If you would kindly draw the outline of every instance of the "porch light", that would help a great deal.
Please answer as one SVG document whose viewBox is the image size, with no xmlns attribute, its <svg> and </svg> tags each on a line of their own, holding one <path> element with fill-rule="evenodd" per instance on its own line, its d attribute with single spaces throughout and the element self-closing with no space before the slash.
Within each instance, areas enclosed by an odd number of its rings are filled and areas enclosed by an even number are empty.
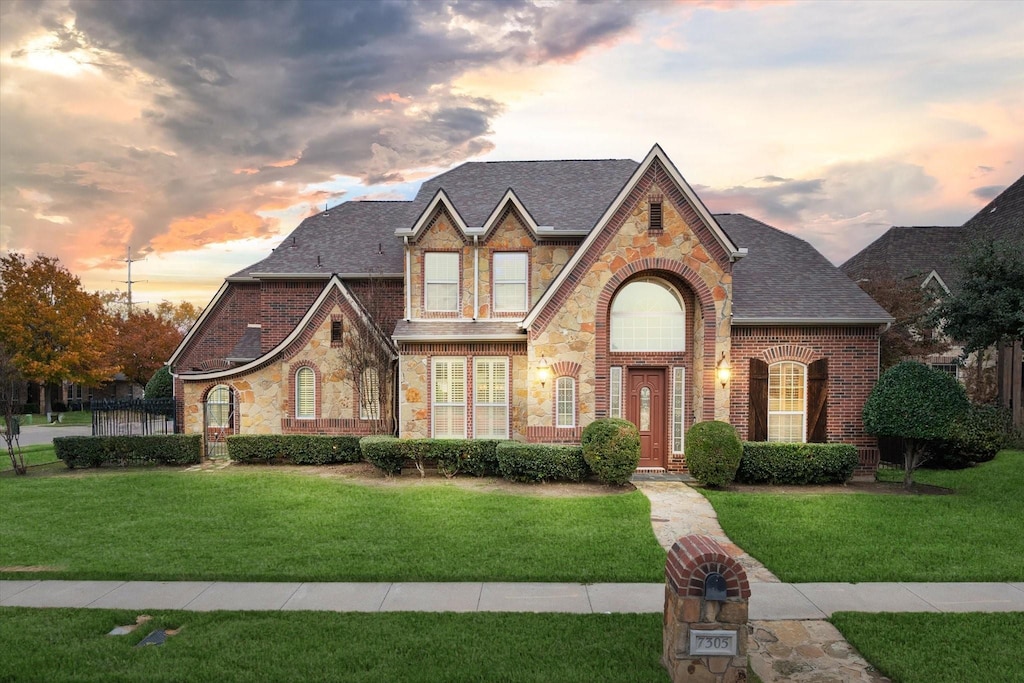
<svg viewBox="0 0 1024 683">
<path fill-rule="evenodd" d="M 721 357 L 716 366 L 716 375 L 722 386 L 724 388 L 731 378 L 731 367 L 727 359 L 724 350 Z"/>
<path fill-rule="evenodd" d="M 550 379 L 551 373 L 545 357 L 542 356 L 537 373 L 538 380 L 540 381 L 542 388 L 545 386 L 546 382 Z"/>
</svg>

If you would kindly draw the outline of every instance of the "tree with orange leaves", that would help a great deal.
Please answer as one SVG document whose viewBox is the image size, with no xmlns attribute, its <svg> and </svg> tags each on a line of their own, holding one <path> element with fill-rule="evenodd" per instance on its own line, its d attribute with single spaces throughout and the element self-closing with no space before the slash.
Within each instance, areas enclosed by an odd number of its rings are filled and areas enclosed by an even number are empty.
<svg viewBox="0 0 1024 683">
<path fill-rule="evenodd" d="M 45 387 L 43 411 L 49 412 L 51 401 L 49 385 L 65 381 L 94 385 L 109 379 L 115 369 L 108 362 L 113 334 L 112 324 L 98 295 L 82 291 L 80 280 L 61 265 L 57 258 L 41 256 L 30 262 L 21 254 L 13 253 L 0 257 L 0 343 L 12 357 L 14 364 L 26 380 L 41 383 Z"/>
<path fill-rule="evenodd" d="M 173 322 L 159 317 L 148 311 L 134 311 L 124 317 L 114 317 L 116 332 L 111 360 L 126 376 L 134 384 L 145 385 L 155 372 L 166 363 L 183 337 L 182 333 Z"/>
</svg>

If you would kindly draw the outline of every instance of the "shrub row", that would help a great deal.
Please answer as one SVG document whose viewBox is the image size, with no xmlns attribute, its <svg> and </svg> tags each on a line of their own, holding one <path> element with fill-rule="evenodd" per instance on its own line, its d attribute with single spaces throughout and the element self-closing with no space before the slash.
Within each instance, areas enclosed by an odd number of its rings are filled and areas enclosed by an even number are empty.
<svg viewBox="0 0 1024 683">
<path fill-rule="evenodd" d="M 400 474 L 405 462 L 412 461 L 422 474 L 427 462 L 434 461 L 440 473 L 451 478 L 461 471 L 478 477 L 498 474 L 498 464 L 495 450 L 499 442 L 494 440 L 442 439 L 400 439 L 389 436 L 372 436 L 361 439 L 359 443 L 363 458 L 389 475 Z"/>
<path fill-rule="evenodd" d="M 736 476 L 736 481 L 744 483 L 791 484 L 826 484 L 846 482 L 852 475 L 858 463 L 858 454 L 855 446 L 846 444 L 753 442 L 744 442 L 742 456 Z"/>
<path fill-rule="evenodd" d="M 501 476 L 513 482 L 536 482 L 550 480 L 582 481 L 589 473 L 589 469 L 584 459 L 582 446 L 573 446 L 526 443 L 511 441 L 504 441 L 497 444 L 496 452 L 498 465 Z"/>
<path fill-rule="evenodd" d="M 228 458 L 239 463 L 283 463 L 299 465 L 318 465 L 349 462 L 357 462 L 362 458 L 358 437 L 352 436 L 296 435 L 232 435 L 227 437 Z"/>
<path fill-rule="evenodd" d="M 88 436 L 58 437 L 53 440 L 56 455 L 69 468 L 96 467 L 109 463 L 122 466 L 138 464 L 186 465 L 200 462 L 202 441 L 200 435 L 167 434 L 163 435 L 129 436 Z"/>
</svg>

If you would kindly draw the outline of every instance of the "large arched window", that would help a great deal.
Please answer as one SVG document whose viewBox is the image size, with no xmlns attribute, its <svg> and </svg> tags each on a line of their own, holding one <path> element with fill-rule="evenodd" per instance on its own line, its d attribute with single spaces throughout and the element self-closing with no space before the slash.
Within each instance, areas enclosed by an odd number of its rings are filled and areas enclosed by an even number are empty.
<svg viewBox="0 0 1024 683">
<path fill-rule="evenodd" d="M 804 442 L 806 438 L 806 367 L 799 363 L 786 361 L 770 365 L 768 371 L 768 440 L 782 442 Z"/>
<path fill-rule="evenodd" d="M 231 426 L 231 389 L 226 385 L 221 384 L 214 387 L 210 390 L 207 396 L 207 427 L 226 428 Z"/>
<path fill-rule="evenodd" d="M 296 371 L 295 380 L 295 417 L 302 419 L 312 419 L 316 417 L 315 400 L 315 374 L 312 368 L 308 367 L 301 367 Z"/>
<path fill-rule="evenodd" d="M 685 351 L 685 311 L 683 303 L 677 292 L 666 282 L 653 278 L 632 281 L 619 291 L 611 305 L 611 339 L 610 346 L 612 351 Z"/>
</svg>

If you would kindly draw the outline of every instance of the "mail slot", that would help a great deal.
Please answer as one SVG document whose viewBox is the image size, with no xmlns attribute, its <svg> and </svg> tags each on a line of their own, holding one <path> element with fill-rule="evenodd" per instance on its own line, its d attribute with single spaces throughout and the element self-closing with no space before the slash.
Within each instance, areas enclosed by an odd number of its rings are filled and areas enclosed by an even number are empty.
<svg viewBox="0 0 1024 683">
<path fill-rule="evenodd" d="M 710 572 L 705 579 L 704 590 L 704 596 L 705 600 L 716 601 L 725 601 L 727 598 L 727 586 L 726 581 L 722 574 L 717 572 Z"/>
</svg>

